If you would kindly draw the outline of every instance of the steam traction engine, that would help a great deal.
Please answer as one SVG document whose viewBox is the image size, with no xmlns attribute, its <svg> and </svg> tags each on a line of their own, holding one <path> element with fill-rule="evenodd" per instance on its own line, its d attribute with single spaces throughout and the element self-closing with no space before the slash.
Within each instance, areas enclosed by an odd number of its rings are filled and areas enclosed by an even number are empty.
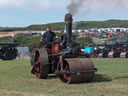
<svg viewBox="0 0 128 96">
<path fill-rule="evenodd" d="M 105 58 L 119 58 L 120 56 L 121 46 L 120 48 L 119 44 L 99 44 L 96 46 L 100 46 L 104 47 L 102 48 L 100 53 L 99 53 L 98 57 Z"/>
<path fill-rule="evenodd" d="M 72 15 L 70 14 L 66 14 L 65 18 L 66 26 L 66 32 L 65 39 L 60 42 L 53 42 L 50 47 L 44 46 L 42 48 L 35 50 L 35 51 L 32 56 L 32 65 L 33 67 L 31 72 L 38 78 L 42 79 L 46 79 L 48 76 L 48 74 L 52 74 L 55 73 L 59 76 L 60 80 L 64 83 L 77 83 L 88 82 L 92 80 L 95 72 L 96 72 L 96 68 L 94 66 L 92 62 L 89 58 L 86 58 L 86 54 L 82 53 L 81 51 L 80 44 L 79 44 L 72 40 Z"/>
<path fill-rule="evenodd" d="M 121 52 L 120 57 L 123 58 L 128 58 L 128 44 L 124 44 L 123 43 Z"/>
<path fill-rule="evenodd" d="M 120 58 L 121 49 L 121 45 L 118 43 L 113 44 L 115 45 L 111 45 L 109 53 L 108 52 L 108 57 L 111 58 Z"/>
<path fill-rule="evenodd" d="M 18 50 L 17 52 L 16 45 L 17 47 L 18 43 L 0 43 L 0 59 L 5 60 L 11 60 L 16 59 L 16 58 L 18 54 Z"/>
<path fill-rule="evenodd" d="M 96 57 L 107 58 L 128 58 L 128 44 L 126 43 L 116 43 L 114 44 L 103 44 L 93 45 L 98 48 L 97 49 L 96 51 L 95 50 L 93 54 L 96 54 L 97 51 L 97 55 L 99 55 Z"/>
<path fill-rule="evenodd" d="M 128 58 L 128 44 L 126 43 L 116 43 L 111 49 L 111 50 L 108 55 L 110 58 Z"/>
</svg>

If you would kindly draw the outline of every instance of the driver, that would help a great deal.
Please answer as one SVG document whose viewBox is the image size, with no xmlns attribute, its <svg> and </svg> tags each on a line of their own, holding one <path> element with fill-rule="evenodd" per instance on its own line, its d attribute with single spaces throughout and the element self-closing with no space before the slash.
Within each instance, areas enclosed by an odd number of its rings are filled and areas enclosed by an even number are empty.
<svg viewBox="0 0 128 96">
<path fill-rule="evenodd" d="M 40 42 L 41 41 L 42 42 L 43 41 L 46 46 L 50 46 L 51 44 L 54 40 L 56 36 L 56 34 L 55 33 L 51 31 L 50 27 L 48 27 L 47 26 L 46 31 L 41 38 Z"/>
</svg>

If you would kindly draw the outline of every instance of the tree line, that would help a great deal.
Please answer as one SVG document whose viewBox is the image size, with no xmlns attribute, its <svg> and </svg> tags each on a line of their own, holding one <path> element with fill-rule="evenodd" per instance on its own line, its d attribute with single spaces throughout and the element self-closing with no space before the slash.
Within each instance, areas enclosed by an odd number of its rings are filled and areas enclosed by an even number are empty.
<svg viewBox="0 0 128 96">
<path fill-rule="evenodd" d="M 73 24 L 75 27 L 74 29 L 81 29 L 85 30 L 83 29 L 96 28 L 108 28 L 117 27 L 121 27 L 128 28 L 128 20 L 108 20 L 106 21 L 81 21 L 73 23 Z M 0 32 L 7 31 L 5 32 L 9 31 L 7 32 L 14 31 L 24 31 L 28 30 L 33 31 L 46 30 L 44 29 L 48 26 L 52 28 L 54 30 L 61 31 L 59 30 L 64 30 L 65 26 L 65 23 L 64 22 L 61 22 L 57 23 L 53 23 L 38 25 L 33 25 L 26 27 L 18 27 L 20 28 L 12 27 L 14 28 L 6 27 L 4 28 L 0 27 Z"/>
<path fill-rule="evenodd" d="M 19 47 L 29 47 L 29 51 L 31 52 L 34 48 L 38 48 L 41 47 L 42 43 L 40 41 L 41 35 L 39 36 L 33 36 L 21 33 L 22 34 L 18 34 L 13 37 L 9 36 L 10 37 L 1 37 L 0 39 L 0 43 L 16 42 L 20 43 L 19 44 Z M 83 47 L 87 47 L 93 44 L 93 40 L 90 38 L 80 38 L 78 33 L 73 33 L 73 38 L 75 38 L 75 41 L 79 43 L 81 43 L 79 44 Z M 56 33 L 57 36 L 59 36 L 63 35 L 63 33 Z M 58 41 L 57 39 L 56 41 Z"/>
</svg>

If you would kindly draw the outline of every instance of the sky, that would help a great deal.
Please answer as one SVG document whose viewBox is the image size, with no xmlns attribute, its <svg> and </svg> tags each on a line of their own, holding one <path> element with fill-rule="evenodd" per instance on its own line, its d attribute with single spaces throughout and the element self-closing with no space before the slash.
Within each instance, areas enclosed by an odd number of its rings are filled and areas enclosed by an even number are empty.
<svg viewBox="0 0 128 96">
<path fill-rule="evenodd" d="M 68 13 L 67 7 L 71 2 L 73 0 L 0 0 L 0 27 L 26 27 L 30 25 L 37 24 L 44 24 L 56 22 L 63 22 L 64 20 L 64 16 L 67 12 Z M 128 10 L 127 6 L 123 5 L 128 1 L 128 0 L 124 0 L 122 1 L 126 1 L 125 3 L 113 5 L 116 2 L 111 2 L 110 6 L 106 5 L 108 4 L 108 2 L 100 3 L 101 0 L 93 0 L 97 2 L 86 3 L 88 2 L 85 0 L 87 2 L 83 2 L 87 4 L 83 4 L 82 7 L 80 7 L 78 12 L 73 16 L 75 22 L 76 21 L 99 21 L 111 19 L 115 19 L 128 20 L 128 14 L 127 10 Z M 115 7 L 110 7 L 112 6 L 117 6 Z M 111 0 L 109 1 L 113 1 L 115 0 Z"/>
</svg>

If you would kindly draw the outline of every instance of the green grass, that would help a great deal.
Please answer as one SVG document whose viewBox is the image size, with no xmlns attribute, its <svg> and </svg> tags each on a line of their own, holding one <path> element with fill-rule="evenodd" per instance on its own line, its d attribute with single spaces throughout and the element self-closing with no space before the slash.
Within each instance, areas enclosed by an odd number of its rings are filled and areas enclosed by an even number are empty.
<svg viewBox="0 0 128 96">
<path fill-rule="evenodd" d="M 128 59 L 93 59 L 94 64 L 98 69 L 98 71 L 95 76 L 92 82 L 88 83 L 78 84 L 69 84 L 69 85 L 61 83 L 58 78 L 50 78 L 43 80 L 36 79 L 35 76 L 30 73 L 31 67 L 29 63 L 29 60 L 24 60 L 4 61 L 0 61 L 0 96 L 127 96 L 128 94 Z"/>
<path fill-rule="evenodd" d="M 102 43 L 102 39 L 96 38 L 97 37 L 92 37 L 93 41 L 93 43 L 98 44 Z"/>
</svg>

